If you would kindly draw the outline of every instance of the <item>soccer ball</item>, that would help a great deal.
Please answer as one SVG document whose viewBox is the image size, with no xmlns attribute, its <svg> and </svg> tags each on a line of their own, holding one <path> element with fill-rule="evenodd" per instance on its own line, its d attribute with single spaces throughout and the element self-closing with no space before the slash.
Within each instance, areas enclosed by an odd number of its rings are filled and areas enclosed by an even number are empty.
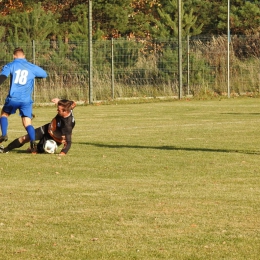
<svg viewBox="0 0 260 260">
<path fill-rule="evenodd" d="M 57 144 L 54 140 L 50 139 L 48 141 L 47 139 L 44 145 L 44 151 L 51 154 L 55 153 L 57 150 Z"/>
</svg>

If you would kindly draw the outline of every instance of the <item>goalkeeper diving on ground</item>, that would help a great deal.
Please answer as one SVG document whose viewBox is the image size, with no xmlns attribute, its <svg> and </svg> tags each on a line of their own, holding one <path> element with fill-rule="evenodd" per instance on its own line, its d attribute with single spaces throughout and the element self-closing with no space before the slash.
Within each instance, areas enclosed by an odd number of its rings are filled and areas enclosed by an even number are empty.
<svg viewBox="0 0 260 260">
<path fill-rule="evenodd" d="M 51 122 L 44 125 L 35 129 L 35 139 L 39 140 L 36 151 L 30 151 L 30 147 L 28 152 L 35 153 L 42 153 L 46 152 L 46 148 L 45 150 L 47 140 L 54 140 L 58 146 L 64 145 L 63 146 L 59 154 L 62 155 L 66 155 L 70 149 L 72 142 L 72 131 L 75 125 L 75 119 L 73 114 L 73 110 L 77 104 L 73 101 L 64 99 L 55 98 L 51 100 L 57 105 L 57 115 L 53 118 Z M 14 140 L 5 147 L 2 144 L 0 147 L 0 153 L 7 153 L 13 149 L 22 147 L 26 143 L 31 142 L 28 134 L 18 138 Z"/>
</svg>

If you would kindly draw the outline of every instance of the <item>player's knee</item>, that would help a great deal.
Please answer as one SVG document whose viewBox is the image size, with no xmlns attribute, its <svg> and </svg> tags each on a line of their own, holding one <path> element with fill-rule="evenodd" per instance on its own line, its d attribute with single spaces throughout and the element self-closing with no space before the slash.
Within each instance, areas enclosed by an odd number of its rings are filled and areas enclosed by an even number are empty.
<svg viewBox="0 0 260 260">
<path fill-rule="evenodd" d="M 21 137 L 20 136 L 19 141 L 21 143 L 25 143 L 30 141 L 28 140 L 30 140 L 28 135 L 26 135 Z"/>
<path fill-rule="evenodd" d="M 1 117 L 6 117 L 6 118 L 10 115 L 5 112 L 3 110 L 1 113 Z"/>
</svg>

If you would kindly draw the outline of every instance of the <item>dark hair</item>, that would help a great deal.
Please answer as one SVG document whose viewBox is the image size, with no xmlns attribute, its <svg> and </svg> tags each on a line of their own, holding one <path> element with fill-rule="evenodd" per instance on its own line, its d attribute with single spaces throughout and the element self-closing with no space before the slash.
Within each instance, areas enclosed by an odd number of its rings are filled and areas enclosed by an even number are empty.
<svg viewBox="0 0 260 260">
<path fill-rule="evenodd" d="M 22 52 L 24 55 L 24 52 L 22 48 L 20 47 L 18 47 L 14 49 L 13 53 L 15 56 L 18 52 Z"/>
<path fill-rule="evenodd" d="M 62 99 L 58 101 L 58 106 L 62 106 L 64 110 L 69 112 L 70 111 L 74 108 L 76 104 L 74 103 L 76 102 L 64 99 Z"/>
</svg>

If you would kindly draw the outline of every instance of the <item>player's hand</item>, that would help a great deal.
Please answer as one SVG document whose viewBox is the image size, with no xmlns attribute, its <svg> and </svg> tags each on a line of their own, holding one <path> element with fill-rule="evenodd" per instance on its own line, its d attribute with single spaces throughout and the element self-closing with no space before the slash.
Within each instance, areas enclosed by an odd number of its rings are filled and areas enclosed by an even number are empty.
<svg viewBox="0 0 260 260">
<path fill-rule="evenodd" d="M 74 101 L 70 101 L 72 102 L 71 109 L 74 109 L 76 107 L 76 103 Z"/>
<path fill-rule="evenodd" d="M 59 100 L 61 99 L 58 98 L 53 98 L 51 101 L 56 104 L 58 104 Z"/>
<path fill-rule="evenodd" d="M 65 136 L 62 136 L 62 141 L 60 142 L 64 145 L 64 149 L 66 145 L 67 145 L 66 138 Z"/>
</svg>

